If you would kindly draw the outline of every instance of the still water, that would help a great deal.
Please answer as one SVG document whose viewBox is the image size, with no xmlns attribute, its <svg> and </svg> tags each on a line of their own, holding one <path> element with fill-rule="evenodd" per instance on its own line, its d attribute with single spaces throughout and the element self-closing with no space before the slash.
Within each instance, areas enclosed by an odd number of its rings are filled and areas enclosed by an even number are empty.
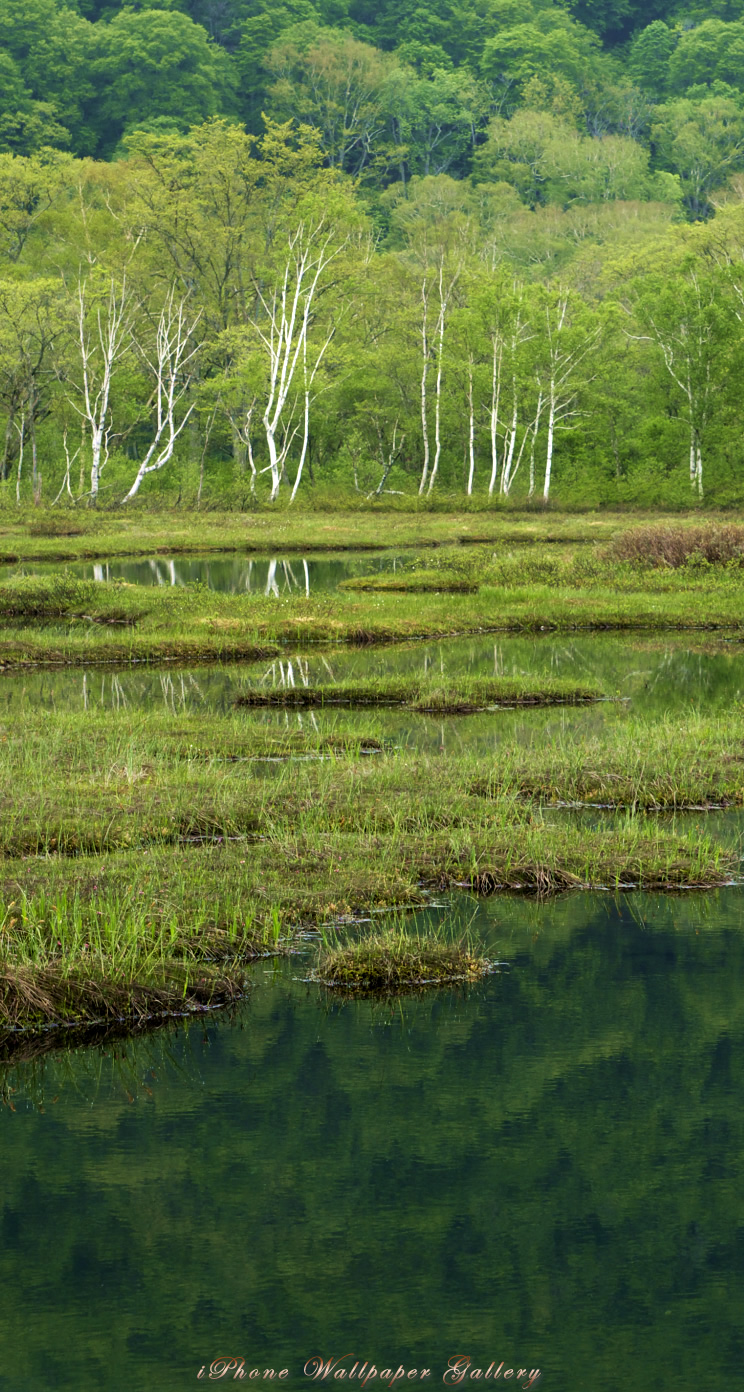
<svg viewBox="0 0 744 1392">
<path fill-rule="evenodd" d="M 217 1356 L 245 1357 L 247 1368 L 289 1368 L 288 1386 L 310 1385 L 301 1370 L 312 1355 L 366 1358 L 382 1369 L 429 1367 L 438 1386 L 449 1357 L 469 1353 L 475 1367 L 540 1368 L 543 1392 L 617 1392 L 620 1388 L 718 1392 L 740 1385 L 744 1346 L 744 897 L 730 889 L 709 896 L 577 896 L 542 905 L 499 898 L 480 904 L 474 929 L 511 968 L 468 991 L 442 991 L 390 1005 L 331 1001 L 302 983 L 302 961 L 256 970 L 251 997 L 234 1021 L 218 1016 L 133 1042 L 3 1065 L 3 1084 L 15 1110 L 0 1108 L 3 1166 L 0 1218 L 2 1392 L 181 1392 Z"/>
<path fill-rule="evenodd" d="M 471 637 L 377 648 L 291 652 L 279 661 L 186 669 L 141 666 L 113 672 L 105 668 L 27 671 L 0 674 L 0 725 L 12 723 L 14 714 L 33 708 L 105 711 L 122 716 L 139 709 L 159 710 L 174 715 L 229 714 L 245 688 L 311 685 L 374 676 L 494 676 L 563 677 L 600 683 L 603 690 L 623 701 L 585 707 L 522 711 L 500 710 L 483 715 L 439 719 L 395 710 L 240 710 L 240 718 L 281 730 L 309 728 L 329 734 L 342 725 L 395 745 L 426 750 L 490 752 L 507 740 L 530 744 L 560 738 L 574 730 L 587 736 L 635 711 L 658 717 L 696 707 L 723 713 L 744 696 L 744 644 L 721 642 L 691 647 L 687 638 L 614 635 L 544 635 L 537 637 Z"/>
<path fill-rule="evenodd" d="M 214 591 L 277 597 L 290 594 L 316 594 L 334 591 L 342 580 L 396 570 L 402 563 L 401 555 L 391 552 L 342 552 L 284 556 L 241 556 L 230 553 L 201 556 L 158 556 L 97 562 L 72 563 L 63 567 L 58 563 L 28 562 L 18 565 L 0 567 L 0 581 L 19 575 L 59 575 L 61 571 L 76 578 L 100 581 L 117 581 L 146 586 L 172 587 L 200 583 Z"/>
</svg>

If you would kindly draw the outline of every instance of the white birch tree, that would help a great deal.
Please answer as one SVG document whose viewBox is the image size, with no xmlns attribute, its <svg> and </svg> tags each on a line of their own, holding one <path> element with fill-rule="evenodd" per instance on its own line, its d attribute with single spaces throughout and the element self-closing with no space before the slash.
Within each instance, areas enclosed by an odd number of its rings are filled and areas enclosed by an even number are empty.
<svg viewBox="0 0 744 1392">
<path fill-rule="evenodd" d="M 447 248 L 442 247 L 439 252 L 435 275 L 424 279 L 422 290 L 422 353 L 421 410 L 424 457 L 419 493 L 432 492 L 438 473 L 442 449 L 441 418 L 445 332 L 456 286 L 462 272 L 463 256 L 456 256 L 448 266 Z M 436 366 L 434 393 L 434 455 L 430 465 L 430 450 L 427 385 L 430 362 Z M 429 335 L 429 313 L 430 281 L 433 281 L 436 298 L 436 315 L 432 331 Z"/>
<path fill-rule="evenodd" d="M 292 494 L 294 498 L 302 473 L 307 451 L 312 386 L 335 331 L 333 324 L 322 331 L 317 342 L 313 337 L 318 302 L 330 267 L 347 244 L 348 238 L 323 214 L 301 220 L 287 236 L 286 252 L 275 271 L 271 288 L 256 282 L 256 291 L 262 314 L 255 324 L 256 335 L 265 360 L 268 378 L 262 419 L 269 461 L 264 472 L 269 472 L 271 483 L 270 501 L 278 497 L 290 448 L 301 427 L 296 417 L 300 409 L 303 423 L 302 451 Z"/>
<path fill-rule="evenodd" d="M 90 458 L 90 500 L 95 504 L 99 494 L 101 475 L 109 457 L 109 444 L 112 430 L 111 395 L 114 379 L 126 355 L 131 351 L 136 309 L 136 300 L 124 273 L 119 281 L 112 275 L 108 280 L 104 295 L 95 294 L 88 279 L 79 278 L 73 298 L 73 310 L 77 367 L 71 374 L 68 401 L 80 418 L 89 438 Z"/>
<path fill-rule="evenodd" d="M 632 340 L 654 344 L 670 382 L 678 395 L 687 434 L 687 462 L 691 490 L 701 499 L 704 491 L 703 475 L 705 439 L 714 414 L 715 398 L 726 381 L 725 365 L 730 341 L 730 302 L 726 302 L 718 274 L 692 264 L 679 275 L 651 275 L 636 283 L 631 305 L 626 307 L 636 320 L 641 333 L 628 333 Z M 733 314 L 744 323 L 744 299 L 738 300 L 735 280 Z"/>
<path fill-rule="evenodd" d="M 129 490 L 122 501 L 127 502 L 136 496 L 145 477 L 163 468 L 172 458 L 176 442 L 194 410 L 194 401 L 185 408 L 184 401 L 192 380 L 194 361 L 201 345 L 194 338 L 201 315 L 197 313 L 193 318 L 188 314 L 184 300 L 175 301 L 175 292 L 172 287 L 158 319 L 153 348 L 138 343 L 138 351 L 154 382 L 155 417 L 152 438 Z"/>
<path fill-rule="evenodd" d="M 560 289 L 547 297 L 542 318 L 540 358 L 537 370 L 539 411 L 536 415 L 535 434 L 543 408 L 547 410 L 547 436 L 543 490 L 543 501 L 548 502 L 551 486 L 555 441 L 557 432 L 572 429 L 579 414 L 577 403 L 579 394 L 587 379 L 580 371 L 582 364 L 599 343 L 599 328 L 588 321 L 588 316 L 573 305 L 568 291 Z"/>
</svg>

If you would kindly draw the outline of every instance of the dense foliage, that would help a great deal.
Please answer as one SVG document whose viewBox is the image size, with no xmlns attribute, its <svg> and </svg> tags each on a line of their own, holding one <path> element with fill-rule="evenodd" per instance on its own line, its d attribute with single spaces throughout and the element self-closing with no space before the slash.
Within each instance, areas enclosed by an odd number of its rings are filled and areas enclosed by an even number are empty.
<svg viewBox="0 0 744 1392">
<path fill-rule="evenodd" d="M 6 497 L 122 499 L 166 490 L 199 501 L 394 493 L 435 498 L 441 490 L 494 498 L 656 503 L 733 502 L 741 497 L 738 387 L 744 307 L 744 0 L 700 5 L 484 0 L 420 8 L 361 0 L 202 0 L 121 7 L 88 0 L 0 0 L 0 477 Z"/>
</svg>

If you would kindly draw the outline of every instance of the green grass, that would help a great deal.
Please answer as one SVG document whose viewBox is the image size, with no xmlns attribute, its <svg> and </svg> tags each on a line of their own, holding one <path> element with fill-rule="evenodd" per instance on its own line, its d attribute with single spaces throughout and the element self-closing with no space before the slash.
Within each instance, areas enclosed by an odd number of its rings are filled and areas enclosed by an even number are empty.
<svg viewBox="0 0 744 1392">
<path fill-rule="evenodd" d="M 210 552 L 309 552 L 451 545 L 457 543 L 508 541 L 580 542 L 610 538 L 618 531 L 638 522 L 639 514 L 590 513 L 574 515 L 556 512 L 478 511 L 430 510 L 426 505 L 403 511 L 382 507 L 304 513 L 274 508 L 245 513 L 124 510 L 113 512 L 79 509 L 67 511 L 28 509 L 19 514 L 15 509 L 0 513 L 0 564 L 27 561 L 68 561 L 162 554 L 204 554 Z"/>
<path fill-rule="evenodd" d="M 250 924 L 233 924 L 220 929 L 162 914 L 157 921 L 131 894 L 88 895 L 84 899 L 60 886 L 51 898 L 43 890 L 30 897 L 20 887 L 15 898 L 5 901 L 0 916 L 0 1030 L 35 1029 L 67 1024 L 108 1025 L 119 1021 L 138 1025 L 149 1019 L 190 1013 L 234 1001 L 246 990 L 245 962 L 279 948 L 278 935 L 257 934 Z"/>
<path fill-rule="evenodd" d="M 365 645 L 484 633 L 614 630 L 625 631 L 744 631 L 744 569 L 712 568 L 701 574 L 689 567 L 667 572 L 612 564 L 587 555 L 583 563 L 569 557 L 555 564 L 535 550 L 526 560 L 507 556 L 495 563 L 470 552 L 486 580 L 476 593 L 337 593 L 316 598 L 297 596 L 269 599 L 262 596 L 218 594 L 198 585 L 169 590 L 35 577 L 0 584 L 0 667 L 114 664 L 227 662 L 277 656 L 283 643 L 300 646 Z"/>
<path fill-rule="evenodd" d="M 325 939 L 317 963 L 309 979 L 330 988 L 352 993 L 389 995 L 407 989 L 477 980 L 494 969 L 492 962 L 481 956 L 468 936 L 453 936 L 441 927 L 436 931 L 413 931 L 405 922 L 400 921 L 351 941 L 342 941 L 337 937 Z"/>
<path fill-rule="evenodd" d="M 226 969 L 255 959 L 256 953 L 286 950 L 298 931 L 379 909 L 424 907 L 432 895 L 460 887 L 484 895 L 507 891 L 543 896 L 588 887 L 618 890 L 639 886 L 653 889 L 712 888 L 729 882 L 739 871 L 739 855 L 698 830 L 682 831 L 636 815 L 597 829 L 549 817 L 518 821 L 513 814 L 473 829 L 463 827 L 416 833 L 402 827 L 376 833 L 353 830 L 276 831 L 263 841 L 148 847 L 67 858 L 54 855 L 0 859 L 0 905 L 9 925 L 25 892 L 26 921 L 39 927 L 40 942 L 58 942 L 56 904 L 63 913 L 75 912 L 76 938 L 87 942 L 101 920 L 116 926 L 109 937 L 110 961 L 167 947 L 176 958 Z M 16 929 L 6 928 L 2 956 L 15 961 Z"/>
<path fill-rule="evenodd" d="M 472 677 L 446 678 L 433 676 L 426 678 L 376 678 L 294 687 L 253 687 L 243 692 L 236 700 L 237 707 L 321 707 L 339 705 L 358 707 L 400 706 L 413 711 L 443 714 L 468 714 L 500 706 L 540 706 L 584 704 L 606 699 L 598 684 L 553 678 L 490 678 Z"/>
<path fill-rule="evenodd" d="M 268 952 L 287 951 L 298 930 L 395 906 L 410 909 L 455 886 L 481 894 L 509 891 L 541 895 L 585 887 L 710 888 L 739 876 L 739 851 L 681 818 L 665 825 L 657 811 L 744 804 L 744 710 L 737 706 L 716 719 L 697 713 L 655 721 L 621 711 L 603 730 L 561 735 L 543 748 L 504 746 L 496 760 L 391 751 L 372 717 L 363 731 L 341 714 L 328 729 L 270 729 L 245 710 L 199 716 L 140 711 L 66 713 L 19 706 L 0 719 L 0 1029 L 35 1028 L 52 1023 L 113 1028 L 231 1001 L 245 988 L 247 963 Z M 0 586 L 0 665 L 191 662 L 277 656 L 287 646 L 379 643 L 460 633 L 592 629 L 726 628 L 740 636 L 744 619 L 744 573 L 738 564 L 701 566 L 697 552 L 676 568 L 618 559 L 575 536 L 563 545 L 445 547 L 409 561 L 418 590 L 271 599 L 216 594 L 198 586 L 168 591 L 55 578 L 14 580 Z M 580 681 L 441 677 L 368 679 L 288 688 L 263 686 L 259 669 L 240 698 L 248 706 L 400 705 L 410 712 L 463 713 L 493 706 L 599 700 L 600 688 Z M 415 950 L 402 929 L 341 944 L 349 980 L 432 980 L 453 945 L 443 939 Z M 596 824 L 547 804 L 597 803 L 623 809 Z M 84 515 L 82 536 L 37 536 L 32 544 L 82 544 L 108 521 Z M 452 519 L 431 515 L 418 543 L 453 540 Z M 299 528 L 302 519 L 261 516 L 231 523 Z M 318 976 L 339 981 L 324 957 Z M 441 577 L 464 582 L 449 593 Z"/>
<path fill-rule="evenodd" d="M 242 716 L 175 717 L 141 712 L 60 714 L 44 711 L 15 716 L 0 730 L 0 1028 L 35 1028 L 57 1022 L 106 1028 L 228 1002 L 245 989 L 247 963 L 264 954 L 289 950 L 299 930 L 379 909 L 423 906 L 431 894 L 462 886 L 479 895 L 508 890 L 542 895 L 585 887 L 707 888 L 726 883 L 739 872 L 739 853 L 701 830 L 632 811 L 595 825 L 539 806 L 552 787 L 575 791 L 589 776 L 579 746 L 561 748 L 553 758 L 553 785 L 528 750 L 486 771 L 479 760 L 396 752 L 363 759 L 361 740 L 339 730 L 329 758 L 318 758 L 325 738 L 317 730 L 277 736 Z M 719 723 L 691 719 L 680 730 L 677 752 L 680 761 L 693 742 L 704 751 L 697 774 L 691 761 L 686 789 L 721 759 L 722 778 L 734 779 L 726 753 L 741 746 L 741 715 Z M 642 805 L 638 792 L 674 775 L 673 761 L 653 767 L 671 727 L 653 735 L 629 721 L 622 734 L 607 732 L 604 757 L 625 759 L 635 743 L 648 751 L 649 768 L 629 769 L 635 807 Z M 267 775 L 263 757 L 284 758 Z M 585 749 L 595 766 L 600 746 Z"/>
<path fill-rule="evenodd" d="M 107 1025 L 116 1023 L 136 1027 L 148 1021 L 189 1014 L 234 1003 L 243 993 L 243 983 L 234 975 L 203 966 L 196 972 L 171 964 L 158 970 L 141 966 L 131 975 L 120 967 L 118 960 L 92 966 L 86 961 L 36 961 L 28 966 L 14 957 L 0 959 L 0 1031 L 37 1030 L 66 1025 Z"/>
<path fill-rule="evenodd" d="M 539 542 L 529 548 L 507 544 L 467 548 L 443 546 L 433 556 L 430 552 L 410 553 L 393 572 L 379 572 L 342 581 L 340 589 L 347 592 L 466 593 L 497 589 L 509 592 L 527 587 L 543 590 L 547 585 L 562 591 L 610 591 L 614 594 L 656 596 L 697 592 L 702 588 L 713 595 L 741 593 L 744 581 L 740 551 L 744 530 L 732 524 L 725 528 L 682 526 L 659 528 L 649 526 L 618 532 L 608 544 L 581 545 L 571 542 L 558 547 Z"/>
<path fill-rule="evenodd" d="M 236 802 L 237 790 L 254 789 L 254 799 L 282 797 L 295 788 L 299 804 L 313 798 L 317 783 L 306 784 L 310 775 L 295 765 L 316 760 L 334 761 L 338 767 L 323 787 L 324 795 L 349 783 L 366 788 L 370 780 L 356 765 L 362 760 L 380 765 L 373 778 L 381 799 L 397 800 L 401 768 L 424 800 L 432 794 L 422 778 L 470 793 L 548 803 L 588 803 L 657 810 L 744 805 L 744 705 L 738 703 L 713 717 L 696 710 L 650 720 L 622 704 L 612 707 L 612 719 L 599 729 L 573 724 L 569 731 L 555 731 L 546 745 L 502 744 L 494 755 L 417 756 L 414 750 L 395 751 L 385 733 L 385 722 L 370 715 L 361 728 L 344 710 L 334 711 L 332 722 L 316 729 L 308 719 L 300 726 L 267 725 L 246 710 L 172 715 L 161 708 L 77 711 L 30 709 L 19 722 L 15 712 L 0 716 L 0 840 L 25 807 L 28 819 L 53 800 L 84 807 L 90 798 L 109 811 L 142 803 L 142 796 L 170 798 L 169 790 L 182 784 L 194 790 L 193 802 L 213 800 L 224 786 L 226 803 Z M 291 764 L 284 778 L 267 783 L 260 766 L 267 760 Z"/>
<path fill-rule="evenodd" d="M 695 810 L 744 805 L 744 708 L 740 705 L 715 718 L 693 711 L 652 721 L 630 714 L 599 733 L 556 735 L 546 746 L 535 748 L 506 748 L 495 767 L 476 776 L 473 786 L 487 796 L 519 795 L 551 804 L 590 804 L 616 808 L 640 808 L 650 811 Z"/>
<path fill-rule="evenodd" d="M 293 760 L 278 764 L 270 778 L 252 758 L 227 759 L 228 732 L 210 718 L 220 756 L 211 761 L 205 742 L 191 758 L 177 739 L 170 743 L 157 735 L 166 718 L 126 717 L 108 732 L 104 715 L 91 720 L 86 738 L 86 716 L 64 717 L 46 714 L 0 739 L 2 790 L 0 797 L 0 855 L 10 861 L 26 856 L 21 883 L 26 884 L 52 861 L 67 861 L 66 876 L 77 877 L 69 861 L 121 852 L 142 854 L 237 846 L 242 866 L 228 892 L 208 879 L 196 892 L 187 867 L 200 859 L 179 857 L 180 873 L 190 880 L 190 905 L 224 902 L 223 914 L 269 904 L 281 911 L 282 919 L 312 920 L 339 903 L 354 910 L 367 903 L 420 902 L 419 886 L 464 883 L 481 887 L 558 888 L 574 884 L 644 883 L 649 885 L 721 883 L 736 869 L 737 856 L 696 833 L 675 835 L 646 817 L 592 832 L 577 822 L 541 812 L 516 786 L 484 788 L 482 766 L 475 760 L 398 752 L 373 759 L 339 751 L 329 760 Z M 126 880 L 109 887 L 125 891 L 145 868 L 126 868 Z M 186 902 L 176 884 L 180 912 Z"/>
<path fill-rule="evenodd" d="M 393 573 L 376 574 L 340 581 L 339 591 L 391 593 L 395 592 L 419 594 L 424 593 L 476 593 L 479 587 L 479 581 L 475 576 L 459 573 L 451 564 L 440 568 L 427 568 L 404 570 L 397 570 Z"/>
</svg>

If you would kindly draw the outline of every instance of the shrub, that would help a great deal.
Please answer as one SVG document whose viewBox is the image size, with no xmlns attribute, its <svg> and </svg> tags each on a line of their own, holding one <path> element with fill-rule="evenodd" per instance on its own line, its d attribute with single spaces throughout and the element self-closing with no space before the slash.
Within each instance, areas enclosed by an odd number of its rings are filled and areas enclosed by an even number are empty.
<svg viewBox="0 0 744 1392">
<path fill-rule="evenodd" d="M 613 540 L 609 551 L 615 559 L 647 566 L 678 568 L 690 563 L 703 562 L 713 565 L 744 564 L 744 524 L 718 524 L 684 526 L 680 525 L 650 525 L 627 530 Z"/>
</svg>

